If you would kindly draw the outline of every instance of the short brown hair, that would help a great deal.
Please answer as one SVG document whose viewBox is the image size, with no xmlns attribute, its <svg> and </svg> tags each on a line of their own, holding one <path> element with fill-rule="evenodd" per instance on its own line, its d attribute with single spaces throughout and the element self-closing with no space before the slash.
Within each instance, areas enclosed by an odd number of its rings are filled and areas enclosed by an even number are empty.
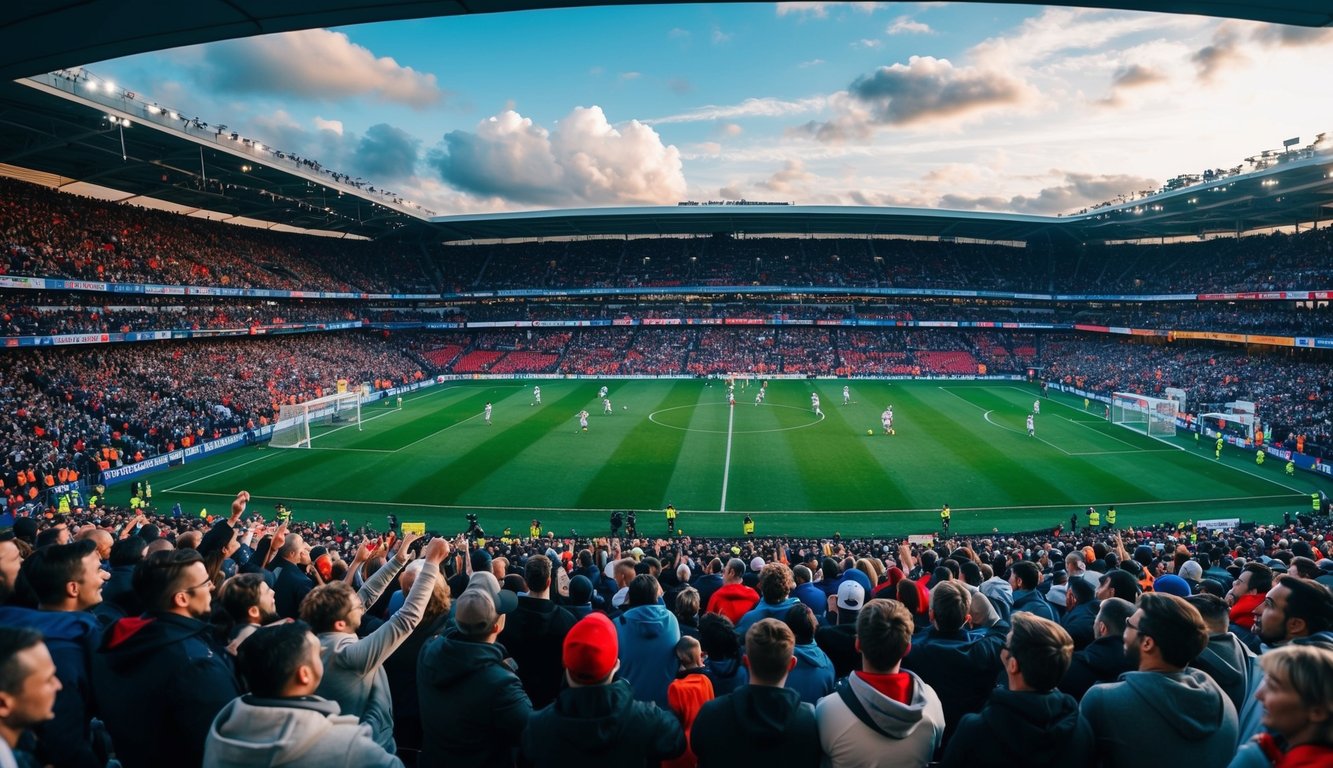
<svg viewBox="0 0 1333 768">
<path fill-rule="evenodd" d="M 873 599 L 866 603 L 858 615 L 856 626 L 856 633 L 862 657 L 874 671 L 886 672 L 896 666 L 910 649 L 913 626 L 911 614 L 903 604 L 895 600 Z"/>
<path fill-rule="evenodd" d="M 787 674 L 794 651 L 795 641 L 792 631 L 782 622 L 772 618 L 758 620 L 745 634 L 745 650 L 751 677 L 764 682 L 775 682 Z"/>
<path fill-rule="evenodd" d="M 171 609 L 172 600 L 177 593 L 189 587 L 185 573 L 192 564 L 204 562 L 197 550 L 190 549 L 176 550 L 155 551 L 143 559 L 136 567 L 132 577 L 133 590 L 148 610 L 166 611 Z"/>
<path fill-rule="evenodd" d="M 1064 628 L 1054 622 L 1027 612 L 1013 613 L 1011 634 L 1008 640 L 1009 654 L 1017 660 L 1022 678 L 1028 686 L 1039 691 L 1050 691 L 1060 683 L 1070 666 L 1074 647 L 1072 638 Z"/>
<path fill-rule="evenodd" d="M 223 582 L 216 598 L 225 614 L 236 624 L 248 624 L 248 610 L 259 604 L 261 589 L 265 582 L 264 575 L 256 573 L 243 573 L 232 577 Z"/>
<path fill-rule="evenodd" d="M 935 626 L 942 632 L 953 632 L 961 628 L 966 620 L 970 606 L 970 593 L 963 584 L 952 581 L 945 581 L 937 584 L 930 592 L 930 608 Z"/>
<path fill-rule="evenodd" d="M 791 571 L 788 566 L 780 562 L 772 562 L 763 566 L 759 576 L 759 591 L 764 601 L 770 603 L 779 603 L 786 599 L 795 585 Z"/>
<path fill-rule="evenodd" d="M 534 554 L 525 562 L 524 577 L 530 591 L 542 592 L 549 588 L 552 571 L 552 564 L 549 558 L 541 554 Z"/>
<path fill-rule="evenodd" d="M 317 634 L 333 631 L 335 623 L 346 619 L 352 611 L 353 600 L 357 598 L 356 593 L 346 582 L 333 582 L 316 587 L 308 593 L 301 603 L 299 609 L 300 618 L 311 626 L 312 630 Z"/>
<path fill-rule="evenodd" d="M 1195 659 L 1208 644 L 1208 630 L 1199 611 L 1184 599 L 1167 593 L 1153 592 L 1141 595 L 1138 606 L 1142 615 L 1137 631 L 1141 634 L 1150 636 L 1160 649 L 1163 660 L 1172 666 L 1183 668 Z"/>
</svg>

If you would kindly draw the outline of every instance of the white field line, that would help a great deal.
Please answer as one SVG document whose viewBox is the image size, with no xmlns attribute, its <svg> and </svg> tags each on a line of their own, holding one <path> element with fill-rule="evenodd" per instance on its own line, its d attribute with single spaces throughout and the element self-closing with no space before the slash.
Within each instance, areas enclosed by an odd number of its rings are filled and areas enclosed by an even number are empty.
<svg viewBox="0 0 1333 768">
<path fill-rule="evenodd" d="M 720 512 L 725 513 L 726 509 L 729 475 L 730 459 L 732 451 L 735 408 L 733 406 L 729 408 L 729 415 L 725 456 L 724 463 L 724 473 L 721 492 Z"/>
</svg>

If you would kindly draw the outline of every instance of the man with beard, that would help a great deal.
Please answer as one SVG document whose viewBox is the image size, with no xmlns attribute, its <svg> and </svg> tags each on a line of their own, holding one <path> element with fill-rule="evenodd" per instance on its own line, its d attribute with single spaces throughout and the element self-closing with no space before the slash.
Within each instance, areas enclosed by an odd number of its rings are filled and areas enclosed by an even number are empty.
<svg viewBox="0 0 1333 768">
<path fill-rule="evenodd" d="M 245 573 L 232 577 L 224 582 L 218 592 L 218 601 L 221 609 L 218 613 L 219 637 L 227 643 L 226 650 L 235 657 L 241 644 L 260 627 L 279 622 L 290 621 L 277 614 L 274 592 L 261 573 Z"/>
<path fill-rule="evenodd" d="M 154 552 L 137 565 L 133 579 L 135 591 L 147 609 L 143 616 L 120 619 L 109 627 L 92 662 L 92 685 L 103 718 L 115 744 L 118 757 L 127 768 L 197 766 L 202 763 L 204 743 L 213 719 L 226 704 L 240 693 L 230 656 L 214 643 L 212 627 L 206 620 L 210 612 L 213 583 L 198 551 L 185 549 Z"/>
<path fill-rule="evenodd" d="M 1138 768 L 1143 764 L 1145 745 L 1150 746 L 1154 761 L 1167 765 L 1194 765 L 1203 768 L 1225 767 L 1235 754 L 1239 723 L 1235 706 L 1214 680 L 1201 670 L 1186 668 L 1208 645 L 1208 629 L 1198 610 L 1180 597 L 1156 592 L 1143 595 L 1134 614 L 1126 622 L 1124 643 L 1127 659 L 1135 664 L 1137 671 L 1124 673 L 1117 682 L 1093 686 L 1082 700 L 1081 711 L 1092 727 L 1097 741 L 1097 751 L 1105 768 Z"/>
<path fill-rule="evenodd" d="M 1319 583 L 1291 575 L 1281 575 L 1267 593 L 1266 597 L 1253 611 L 1255 618 L 1253 629 L 1261 642 L 1263 652 L 1295 641 L 1312 642 L 1333 646 L 1333 592 Z"/>
</svg>

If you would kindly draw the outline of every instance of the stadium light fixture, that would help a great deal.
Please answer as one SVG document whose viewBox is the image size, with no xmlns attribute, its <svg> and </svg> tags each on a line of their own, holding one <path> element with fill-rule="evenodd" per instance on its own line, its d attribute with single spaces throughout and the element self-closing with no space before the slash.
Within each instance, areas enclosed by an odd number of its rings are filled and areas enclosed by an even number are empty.
<svg viewBox="0 0 1333 768">
<path fill-rule="evenodd" d="M 105 85 L 107 93 L 114 93 L 116 89 L 114 82 L 108 80 Z"/>
</svg>

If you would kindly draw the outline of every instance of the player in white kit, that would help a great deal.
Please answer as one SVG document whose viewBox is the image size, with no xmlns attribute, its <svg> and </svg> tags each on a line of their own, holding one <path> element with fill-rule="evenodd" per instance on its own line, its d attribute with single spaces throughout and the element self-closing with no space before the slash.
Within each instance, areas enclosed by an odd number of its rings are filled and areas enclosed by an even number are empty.
<svg viewBox="0 0 1333 768">
<path fill-rule="evenodd" d="M 1035 427 L 1034 414 L 1027 414 L 1026 423 L 1027 431 L 1029 436 L 1035 437 Z"/>
<path fill-rule="evenodd" d="M 489 425 L 492 423 L 492 405 L 490 402 L 486 402 L 484 410 L 484 419 L 486 424 Z"/>
<path fill-rule="evenodd" d="M 609 415 L 613 414 L 612 404 L 609 398 L 603 398 L 604 414 Z"/>
<path fill-rule="evenodd" d="M 850 391 L 849 386 L 845 385 L 842 390 L 843 400 L 843 405 L 848 405 L 850 402 Z"/>
<path fill-rule="evenodd" d="M 536 404 L 541 404 L 541 390 L 539 386 L 534 386 L 533 391 L 533 397 Z"/>
</svg>

